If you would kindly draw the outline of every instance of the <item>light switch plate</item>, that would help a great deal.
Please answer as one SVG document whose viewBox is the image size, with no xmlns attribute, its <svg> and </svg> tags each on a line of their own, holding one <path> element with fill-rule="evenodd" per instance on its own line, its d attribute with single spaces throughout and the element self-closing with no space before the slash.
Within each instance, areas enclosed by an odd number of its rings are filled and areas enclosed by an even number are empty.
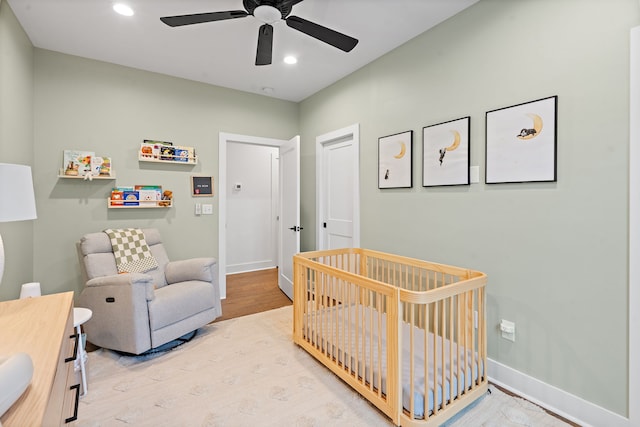
<svg viewBox="0 0 640 427">
<path fill-rule="evenodd" d="M 202 207 L 202 213 L 205 215 L 212 215 L 213 213 L 213 205 L 211 204 L 203 204 Z"/>
</svg>

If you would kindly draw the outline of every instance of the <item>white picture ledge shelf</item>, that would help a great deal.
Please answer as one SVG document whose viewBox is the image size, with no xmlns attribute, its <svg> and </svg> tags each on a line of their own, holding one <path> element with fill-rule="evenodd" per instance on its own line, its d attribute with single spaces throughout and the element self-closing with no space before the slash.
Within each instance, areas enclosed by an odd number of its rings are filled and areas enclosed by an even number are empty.
<svg viewBox="0 0 640 427">
<path fill-rule="evenodd" d="M 172 200 L 145 201 L 139 201 L 140 205 L 127 205 L 121 204 L 126 201 L 120 200 L 113 200 L 109 198 L 107 200 L 107 204 L 109 209 L 166 209 L 172 207 Z M 112 204 L 113 202 L 121 203 L 116 205 Z"/>
<path fill-rule="evenodd" d="M 163 157 L 170 157 L 170 159 L 162 159 L 151 157 L 143 156 L 140 152 L 138 156 L 138 161 L 142 162 L 161 163 L 165 164 L 186 165 L 193 165 L 197 164 L 197 156 L 190 157 L 184 158 L 186 157 L 177 156 L 163 155 Z M 180 158 L 182 160 L 176 160 Z"/>
<path fill-rule="evenodd" d="M 63 170 L 60 170 L 58 174 L 58 178 L 69 179 L 76 179 L 88 181 L 99 180 L 115 180 L 116 178 L 115 174 L 112 174 L 108 176 L 102 175 L 93 175 L 89 177 L 85 176 L 75 175 L 65 175 Z"/>
</svg>

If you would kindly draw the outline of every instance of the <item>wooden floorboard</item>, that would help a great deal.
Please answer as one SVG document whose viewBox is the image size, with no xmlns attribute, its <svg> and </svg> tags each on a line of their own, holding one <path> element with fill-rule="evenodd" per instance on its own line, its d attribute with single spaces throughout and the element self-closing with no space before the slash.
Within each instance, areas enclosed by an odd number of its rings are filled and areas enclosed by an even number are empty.
<svg viewBox="0 0 640 427">
<path fill-rule="evenodd" d="M 221 321 L 282 307 L 293 304 L 290 299 L 282 292 L 278 286 L 278 268 L 228 275 L 226 281 L 226 299 L 222 300 L 222 316 L 216 319 L 215 322 Z"/>
</svg>

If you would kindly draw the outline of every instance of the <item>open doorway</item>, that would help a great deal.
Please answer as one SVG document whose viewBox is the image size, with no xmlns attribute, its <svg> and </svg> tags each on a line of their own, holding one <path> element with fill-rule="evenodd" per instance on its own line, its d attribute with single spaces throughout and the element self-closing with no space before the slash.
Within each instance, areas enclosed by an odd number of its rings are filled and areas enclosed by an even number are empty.
<svg viewBox="0 0 640 427">
<path fill-rule="evenodd" d="M 278 240 L 278 264 L 279 270 L 278 285 L 289 298 L 293 298 L 293 273 L 292 258 L 300 249 L 300 214 L 299 191 L 300 171 L 299 167 L 300 159 L 299 150 L 300 140 L 299 136 L 286 140 L 225 133 L 220 132 L 219 137 L 219 165 L 218 192 L 219 196 L 218 217 L 218 275 L 221 297 L 226 299 L 226 279 L 228 263 L 227 252 L 227 236 L 228 214 L 227 209 L 228 195 L 233 190 L 231 186 L 237 184 L 228 182 L 227 178 L 229 145 L 236 143 L 267 147 L 276 147 L 278 151 L 278 222 L 277 228 Z M 242 242 L 250 246 L 251 242 Z"/>
<path fill-rule="evenodd" d="M 227 260 L 227 275 L 276 268 L 278 264 L 278 226 L 279 204 L 279 151 L 278 147 L 232 142 L 227 143 L 227 230 L 226 246 Z"/>
</svg>

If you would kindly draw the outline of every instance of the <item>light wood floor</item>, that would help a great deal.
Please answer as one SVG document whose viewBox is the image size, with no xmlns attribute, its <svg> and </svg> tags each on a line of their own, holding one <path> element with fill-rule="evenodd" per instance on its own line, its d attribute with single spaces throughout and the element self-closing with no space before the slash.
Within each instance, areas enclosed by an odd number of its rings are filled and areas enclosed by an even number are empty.
<svg viewBox="0 0 640 427">
<path fill-rule="evenodd" d="M 222 311 L 223 315 L 215 320 L 215 322 L 221 321 L 278 308 L 292 304 L 291 300 L 278 288 L 278 268 L 271 269 L 252 272 L 227 275 L 226 292 L 226 299 L 222 300 Z"/>
<path fill-rule="evenodd" d="M 213 322 L 221 321 L 291 305 L 291 300 L 278 288 L 278 268 L 230 275 L 227 276 L 227 294 L 226 299 L 222 300 L 222 309 L 223 315 Z M 565 422 L 570 426 L 581 427 L 573 422 L 544 409 L 550 414 Z M 490 384 L 506 393 L 517 397 L 517 395 L 494 384 Z M 87 351 L 92 351 L 98 348 L 87 341 Z"/>
<path fill-rule="evenodd" d="M 222 300 L 222 308 L 223 316 L 213 321 L 216 322 L 285 306 L 293 304 L 288 298 L 278 287 L 278 270 L 275 269 L 230 275 L 227 276 L 227 296 L 225 300 Z M 580 426 L 558 415 L 543 408 L 547 412 L 551 415 L 574 427 L 580 427 Z M 491 385 L 510 395 L 520 397 L 513 393 L 492 383 Z"/>
</svg>

